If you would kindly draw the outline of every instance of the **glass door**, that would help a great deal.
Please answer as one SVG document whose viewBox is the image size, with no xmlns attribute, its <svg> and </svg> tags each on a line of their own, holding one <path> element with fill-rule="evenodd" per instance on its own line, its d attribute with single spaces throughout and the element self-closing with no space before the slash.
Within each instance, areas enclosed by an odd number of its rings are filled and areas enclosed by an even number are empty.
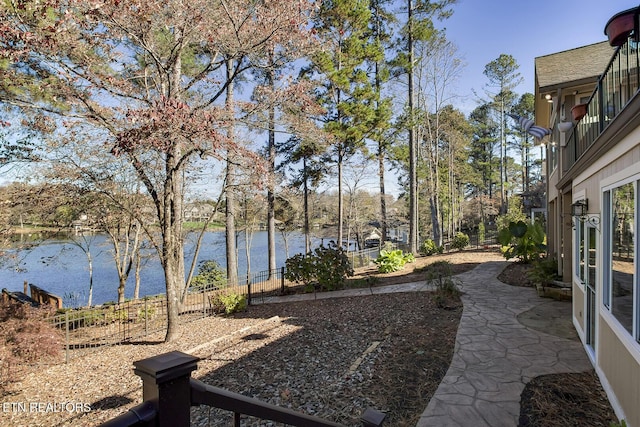
<svg viewBox="0 0 640 427">
<path fill-rule="evenodd" d="M 596 240 L 597 234 L 597 230 L 593 224 L 585 221 L 585 251 L 584 258 L 586 262 L 585 281 L 585 285 L 586 297 L 585 302 L 586 324 L 585 333 L 586 343 L 595 353 L 596 343 L 596 315 L 597 317 L 596 302 L 597 274 L 596 275 L 597 252 L 597 245 Z"/>
</svg>

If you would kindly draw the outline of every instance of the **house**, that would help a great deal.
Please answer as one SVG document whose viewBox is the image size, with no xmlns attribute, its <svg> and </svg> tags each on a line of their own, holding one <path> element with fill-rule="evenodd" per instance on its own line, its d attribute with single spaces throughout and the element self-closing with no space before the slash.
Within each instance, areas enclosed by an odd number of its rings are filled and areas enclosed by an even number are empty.
<svg viewBox="0 0 640 427">
<path fill-rule="evenodd" d="M 537 125 L 552 129 L 552 134 L 546 137 L 547 171 L 548 249 L 558 260 L 558 273 L 572 286 L 573 322 L 615 411 L 630 426 L 640 426 L 640 257 L 640 242 L 634 235 L 640 224 L 640 67 L 639 44 L 634 38 L 638 31 L 638 14 L 636 8 L 616 14 L 606 24 L 607 41 L 535 58 L 535 116 Z"/>
</svg>

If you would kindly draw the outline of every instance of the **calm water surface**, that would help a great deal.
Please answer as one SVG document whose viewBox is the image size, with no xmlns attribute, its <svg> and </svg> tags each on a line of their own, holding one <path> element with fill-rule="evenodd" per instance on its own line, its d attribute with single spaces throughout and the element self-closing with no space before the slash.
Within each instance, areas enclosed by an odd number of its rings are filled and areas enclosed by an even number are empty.
<svg viewBox="0 0 640 427">
<path fill-rule="evenodd" d="M 35 247 L 29 251 L 14 253 L 20 262 L 6 263 L 0 267 L 0 288 L 6 288 L 13 291 L 22 291 L 24 280 L 34 284 L 50 292 L 63 297 L 65 306 L 80 306 L 86 304 L 88 298 L 89 280 L 89 272 L 87 258 L 84 252 L 69 240 L 52 240 Z M 105 235 L 94 235 L 90 247 L 93 260 L 93 304 L 99 304 L 117 299 L 118 278 L 110 244 Z M 140 296 L 160 294 L 165 292 L 164 274 L 156 255 L 148 258 L 141 270 Z M 225 245 L 225 232 L 216 231 L 205 234 L 198 258 L 198 262 L 214 259 L 224 268 L 226 264 Z M 255 232 L 251 244 L 251 273 L 268 270 L 267 231 Z M 289 256 L 304 252 L 304 235 L 295 232 L 288 237 Z M 237 240 L 238 252 L 239 275 L 244 276 L 247 272 L 244 235 Z M 278 267 L 283 266 L 286 259 L 285 246 L 282 237 L 278 232 L 276 236 L 276 259 Z M 188 269 L 193 256 L 195 234 L 187 239 L 185 254 Z M 125 289 L 125 297 L 132 298 L 135 284 L 133 268 Z M 312 243 L 315 247 L 320 244 L 319 240 Z"/>
</svg>

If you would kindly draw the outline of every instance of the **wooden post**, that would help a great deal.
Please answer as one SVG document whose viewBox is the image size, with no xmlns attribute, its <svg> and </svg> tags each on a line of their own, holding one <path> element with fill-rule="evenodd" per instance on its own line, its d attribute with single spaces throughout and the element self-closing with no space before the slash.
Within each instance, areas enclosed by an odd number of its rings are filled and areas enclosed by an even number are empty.
<svg viewBox="0 0 640 427">
<path fill-rule="evenodd" d="M 198 358 L 178 351 L 174 351 L 134 362 L 134 373 L 142 378 L 143 384 L 143 401 L 149 401 L 156 405 L 157 421 L 157 427 L 188 427 L 190 423 L 191 394 L 190 385 L 191 372 L 197 369 Z"/>
</svg>

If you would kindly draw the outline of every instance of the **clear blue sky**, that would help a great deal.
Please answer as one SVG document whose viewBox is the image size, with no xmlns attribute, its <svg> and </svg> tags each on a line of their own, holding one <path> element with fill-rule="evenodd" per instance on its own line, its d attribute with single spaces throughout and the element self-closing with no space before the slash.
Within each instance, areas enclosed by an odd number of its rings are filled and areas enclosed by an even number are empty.
<svg viewBox="0 0 640 427">
<path fill-rule="evenodd" d="M 516 91 L 520 94 L 527 92 L 534 93 L 534 58 L 606 40 L 604 33 L 605 24 L 616 13 L 640 5 L 638 0 L 458 0 L 452 17 L 436 25 L 446 28 L 447 38 L 457 45 L 459 53 L 466 64 L 456 92 L 467 99 L 458 100 L 456 107 L 467 114 L 477 105 L 471 89 L 484 96 L 483 89 L 489 81 L 483 73 L 485 65 L 497 58 L 503 53 L 512 55 L 520 66 L 519 71 L 524 80 Z"/>
</svg>

